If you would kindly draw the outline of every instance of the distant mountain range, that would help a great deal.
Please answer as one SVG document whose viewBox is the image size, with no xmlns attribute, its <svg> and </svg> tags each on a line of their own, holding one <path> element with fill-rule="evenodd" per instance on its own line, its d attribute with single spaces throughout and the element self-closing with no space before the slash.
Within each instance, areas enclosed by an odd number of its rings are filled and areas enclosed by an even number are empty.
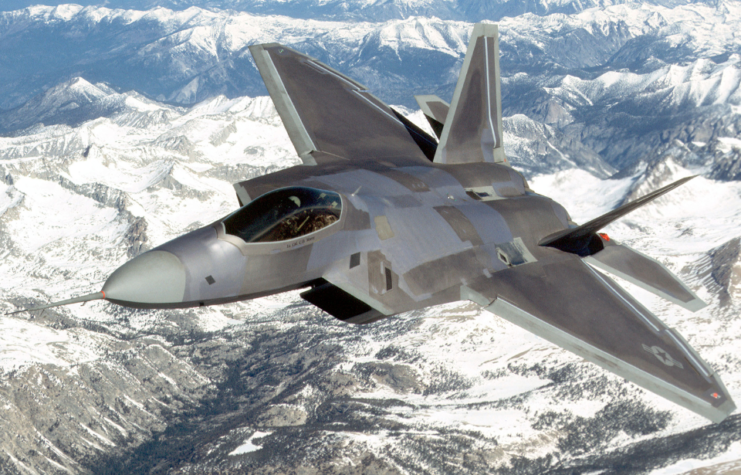
<svg viewBox="0 0 741 475">
<path fill-rule="evenodd" d="M 631 0 L 297 0 L 293 1 L 277 0 L 81 0 L 75 3 L 85 6 L 103 6 L 114 9 L 150 10 L 159 7 L 175 10 L 183 10 L 194 7 L 212 10 L 233 10 L 259 14 L 282 15 L 299 18 L 352 21 L 369 21 L 373 22 L 397 19 L 404 19 L 416 16 L 435 17 L 445 20 L 476 22 L 484 20 L 499 20 L 505 17 L 514 17 L 528 13 L 546 15 L 555 13 L 572 14 L 591 8 L 604 8 L 611 5 L 635 3 Z M 0 11 L 12 11 L 36 5 L 37 0 L 5 0 L 0 7 Z M 651 0 L 646 4 L 670 7 L 695 3 L 716 3 L 712 1 L 664 0 Z M 47 0 L 43 4 L 55 6 L 67 3 L 63 0 Z"/>
<path fill-rule="evenodd" d="M 317 58 L 362 82 L 387 102 L 415 108 L 413 94 L 435 93 L 449 101 L 465 49 L 470 24 L 420 17 L 374 23 L 307 20 L 198 9 L 136 11 L 66 5 L 59 7 L 36 7 L 0 14 L 0 62 L 13 67 L 0 67 L 0 123 L 0 133 L 11 133 L 37 122 L 56 123 L 107 114 L 118 106 L 114 101 L 58 112 L 39 112 L 49 105 L 46 93 L 77 76 L 119 92 L 132 90 L 150 99 L 177 105 L 193 104 L 220 94 L 230 98 L 267 94 L 247 49 L 251 43 L 279 41 Z M 739 82 L 741 39 L 735 32 L 741 18 L 739 2 L 722 2 L 713 7 L 702 4 L 674 7 L 621 5 L 585 11 L 576 15 L 522 16 L 500 21 L 504 111 L 507 116 L 521 115 L 551 128 L 558 147 L 581 151 L 576 156 L 592 157 L 589 166 L 603 174 L 658 157 L 677 137 L 684 143 L 706 144 L 739 131 L 738 115 L 731 112 L 741 105 Z M 592 163 L 599 155 L 609 168 Z M 685 153 L 680 160 L 703 161 Z"/>
</svg>

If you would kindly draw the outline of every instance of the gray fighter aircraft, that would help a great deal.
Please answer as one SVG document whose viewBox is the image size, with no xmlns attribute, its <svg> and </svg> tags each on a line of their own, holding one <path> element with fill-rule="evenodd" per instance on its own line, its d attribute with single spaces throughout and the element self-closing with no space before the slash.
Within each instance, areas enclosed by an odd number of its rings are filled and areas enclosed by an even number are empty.
<svg viewBox="0 0 741 475">
<path fill-rule="evenodd" d="M 662 322 L 600 270 L 619 276 L 693 312 L 706 305 L 662 264 L 598 232 L 603 226 L 689 180 L 683 179 L 579 226 L 561 205 L 531 190 L 523 176 L 507 164 L 503 144 L 497 25 L 477 24 L 474 28 L 451 105 L 432 95 L 417 98 L 439 139 L 431 137 L 370 93 L 363 85 L 311 58 L 279 44 L 254 45 L 250 50 L 303 165 L 235 184 L 240 208 L 222 219 L 164 244 L 129 261 L 111 275 L 100 292 L 38 308 L 101 299 L 134 308 L 185 308 L 245 300 L 305 287 L 301 297 L 335 317 L 350 323 L 367 323 L 412 310 L 466 299 L 592 362 L 713 421 L 721 421 L 736 408 L 722 381 L 680 334 Z"/>
</svg>

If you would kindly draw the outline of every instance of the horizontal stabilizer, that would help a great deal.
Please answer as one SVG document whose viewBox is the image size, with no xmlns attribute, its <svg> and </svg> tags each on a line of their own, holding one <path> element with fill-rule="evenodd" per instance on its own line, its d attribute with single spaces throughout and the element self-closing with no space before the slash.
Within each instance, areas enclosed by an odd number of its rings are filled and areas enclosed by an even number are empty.
<svg viewBox="0 0 741 475">
<path fill-rule="evenodd" d="M 624 279 L 669 301 L 694 312 L 708 306 L 676 276 L 659 262 L 626 246 L 611 242 L 604 243 L 604 249 L 597 254 L 584 258 L 589 264 Z"/>
<path fill-rule="evenodd" d="M 485 162 L 494 163 L 506 162 L 503 144 L 503 140 L 498 32 L 497 25 L 478 23 L 474 27 L 449 110 L 446 116 L 434 162 L 447 164 Z"/>
<path fill-rule="evenodd" d="M 592 255 L 602 250 L 604 246 L 601 239 L 596 234 L 599 230 L 616 220 L 668 192 L 680 186 L 696 176 L 688 176 L 673 183 L 617 208 L 580 226 L 557 232 L 544 238 L 539 242 L 539 246 L 546 246 L 582 256 Z"/>
<path fill-rule="evenodd" d="M 74 298 L 52 303 L 45 305 L 32 308 L 15 311 L 6 313 L 6 315 L 11 315 L 24 312 L 29 312 L 38 310 L 42 310 L 50 308 L 78 303 L 83 303 L 88 301 L 105 299 L 105 292 L 97 292 L 95 293 L 89 294 L 79 297 Z"/>
<path fill-rule="evenodd" d="M 450 106 L 449 104 L 435 95 L 417 95 L 415 98 L 420 108 L 423 112 L 427 120 L 438 138 L 440 138 L 444 127 Z"/>
</svg>

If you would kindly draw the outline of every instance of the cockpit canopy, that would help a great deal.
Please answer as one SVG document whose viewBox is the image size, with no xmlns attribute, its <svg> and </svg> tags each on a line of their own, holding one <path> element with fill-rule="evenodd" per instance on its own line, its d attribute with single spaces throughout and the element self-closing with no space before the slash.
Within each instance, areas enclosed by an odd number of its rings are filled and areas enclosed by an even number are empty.
<svg viewBox="0 0 741 475">
<path fill-rule="evenodd" d="M 226 233 L 236 236 L 248 243 L 282 241 L 296 238 L 317 231 L 338 221 L 341 215 L 342 201 L 340 195 L 334 192 L 304 187 L 291 187 L 280 189 L 264 194 L 227 217 L 223 221 Z"/>
</svg>

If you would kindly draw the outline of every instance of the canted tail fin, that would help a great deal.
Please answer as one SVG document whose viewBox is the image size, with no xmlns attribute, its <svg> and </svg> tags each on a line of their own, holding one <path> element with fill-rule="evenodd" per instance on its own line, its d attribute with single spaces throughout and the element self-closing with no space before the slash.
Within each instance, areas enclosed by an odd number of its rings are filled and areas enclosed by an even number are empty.
<svg viewBox="0 0 741 475">
<path fill-rule="evenodd" d="M 438 139 L 441 137 L 444 126 L 450 107 L 450 105 L 435 95 L 416 95 L 415 98 L 420 108 L 423 112 L 426 118 Z"/>
<path fill-rule="evenodd" d="M 468 163 L 479 162 L 502 163 L 506 162 L 503 145 L 503 141 L 498 33 L 497 25 L 479 23 L 474 26 L 464 62 L 460 73 L 450 109 L 447 114 L 434 161 L 438 163 Z"/>
</svg>

